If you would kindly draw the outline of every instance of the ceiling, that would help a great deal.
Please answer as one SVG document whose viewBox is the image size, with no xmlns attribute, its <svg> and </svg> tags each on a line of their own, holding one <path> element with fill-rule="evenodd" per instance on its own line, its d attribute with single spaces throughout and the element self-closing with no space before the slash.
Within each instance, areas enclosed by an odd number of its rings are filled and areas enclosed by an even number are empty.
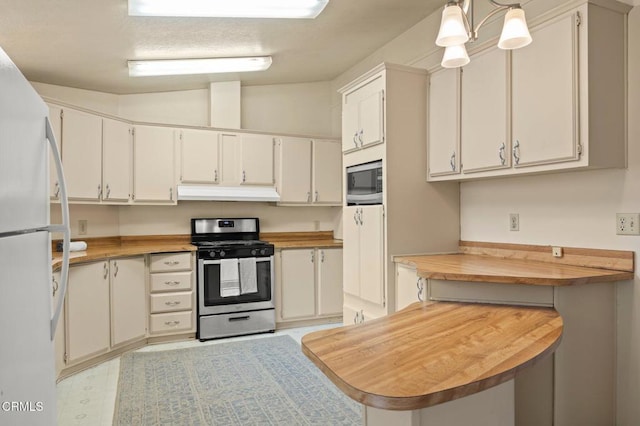
<svg viewBox="0 0 640 426">
<path fill-rule="evenodd" d="M 119 94 L 195 89 L 208 87 L 208 82 L 241 80 L 243 85 L 281 84 L 332 80 L 378 48 L 444 5 L 447 0 L 331 0 L 322 13 L 314 20 L 128 17 L 126 0 L 0 0 L 0 45 L 31 81 Z M 255 56 L 273 55 L 273 64 L 269 70 L 260 72 L 161 77 L 128 77 L 127 60 L 209 57 Z"/>
</svg>

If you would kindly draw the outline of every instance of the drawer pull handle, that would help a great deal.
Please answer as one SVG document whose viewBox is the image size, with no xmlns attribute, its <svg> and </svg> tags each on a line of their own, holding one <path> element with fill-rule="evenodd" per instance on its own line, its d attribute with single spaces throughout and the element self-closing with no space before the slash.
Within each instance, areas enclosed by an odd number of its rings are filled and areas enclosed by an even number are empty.
<svg viewBox="0 0 640 426">
<path fill-rule="evenodd" d="M 248 314 L 247 316 L 235 317 L 228 318 L 229 323 L 230 322 L 239 321 L 249 320 L 250 318 L 250 316 Z"/>
<path fill-rule="evenodd" d="M 181 304 L 181 302 L 179 301 L 169 301 L 165 302 L 165 305 L 170 306 L 176 306 Z"/>
<path fill-rule="evenodd" d="M 181 262 L 177 261 L 165 261 L 164 264 L 168 266 L 174 266 L 179 264 Z"/>
<path fill-rule="evenodd" d="M 164 284 L 167 285 L 172 286 L 176 286 L 180 284 L 180 282 L 178 281 L 165 281 Z"/>
<path fill-rule="evenodd" d="M 173 321 L 165 321 L 164 324 L 168 326 L 174 327 L 180 324 L 180 321 L 175 320 Z"/>
</svg>

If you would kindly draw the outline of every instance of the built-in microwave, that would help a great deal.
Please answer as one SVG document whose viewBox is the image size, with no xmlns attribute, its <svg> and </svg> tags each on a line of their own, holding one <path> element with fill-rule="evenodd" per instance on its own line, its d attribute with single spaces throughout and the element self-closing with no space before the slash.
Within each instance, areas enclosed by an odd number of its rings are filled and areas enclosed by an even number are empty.
<svg viewBox="0 0 640 426">
<path fill-rule="evenodd" d="M 382 160 L 351 166 L 346 168 L 347 193 L 346 198 L 347 205 L 367 205 L 382 204 L 383 200 Z"/>
</svg>

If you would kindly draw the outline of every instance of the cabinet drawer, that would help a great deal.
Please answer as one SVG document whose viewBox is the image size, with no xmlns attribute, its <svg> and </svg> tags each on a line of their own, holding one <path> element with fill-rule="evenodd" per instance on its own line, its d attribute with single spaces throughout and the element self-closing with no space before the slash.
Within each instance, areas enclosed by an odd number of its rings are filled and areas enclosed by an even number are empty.
<svg viewBox="0 0 640 426">
<path fill-rule="evenodd" d="M 173 293 L 151 294 L 150 307 L 151 313 L 165 312 L 178 311 L 192 309 L 192 292 L 182 292 L 180 293 Z"/>
<path fill-rule="evenodd" d="M 182 312 L 153 314 L 150 315 L 150 333 L 152 334 L 167 333 L 188 330 L 192 330 L 192 311 L 180 311 Z"/>
<path fill-rule="evenodd" d="M 188 290 L 192 289 L 192 271 L 186 271 L 184 272 L 150 274 L 150 286 L 151 292 L 173 291 Z"/>
<path fill-rule="evenodd" d="M 153 272 L 178 271 L 183 270 L 191 270 L 191 252 L 182 252 L 179 253 L 154 254 L 150 256 L 150 271 Z"/>
</svg>

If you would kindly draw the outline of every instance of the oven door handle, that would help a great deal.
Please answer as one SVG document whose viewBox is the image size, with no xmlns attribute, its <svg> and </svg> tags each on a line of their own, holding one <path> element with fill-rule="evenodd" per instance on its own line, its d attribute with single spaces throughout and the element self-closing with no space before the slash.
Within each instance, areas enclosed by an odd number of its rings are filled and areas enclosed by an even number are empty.
<svg viewBox="0 0 640 426">
<path fill-rule="evenodd" d="M 250 316 L 248 315 L 244 316 L 238 317 L 232 317 L 228 318 L 228 321 L 231 322 L 242 321 L 251 319 L 250 318 Z"/>
</svg>

